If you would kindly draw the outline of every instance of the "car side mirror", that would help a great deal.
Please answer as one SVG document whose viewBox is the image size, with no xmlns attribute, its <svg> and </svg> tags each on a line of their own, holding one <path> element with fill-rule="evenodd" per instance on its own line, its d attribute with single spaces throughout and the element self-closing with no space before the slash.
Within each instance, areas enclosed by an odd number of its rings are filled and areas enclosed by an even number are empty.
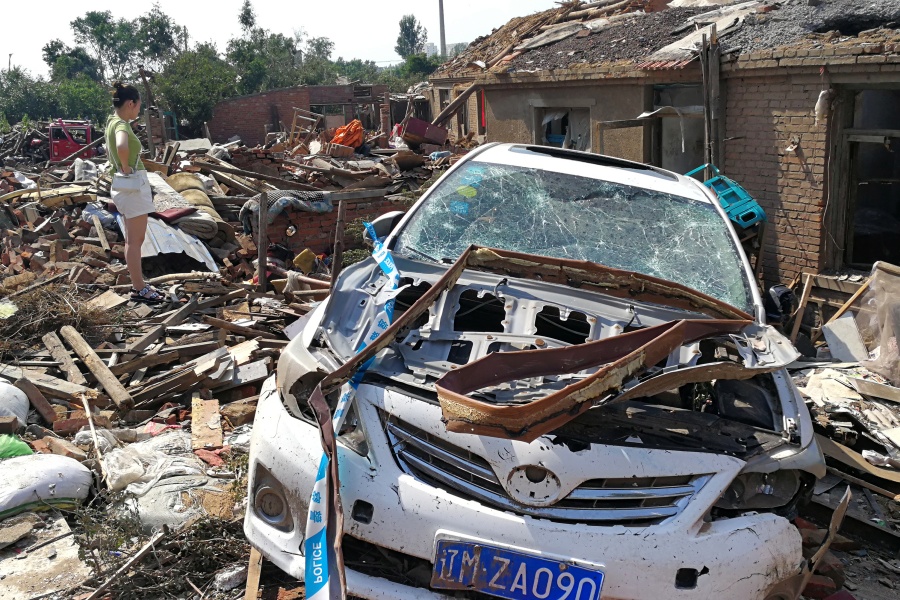
<svg viewBox="0 0 900 600">
<path fill-rule="evenodd" d="M 392 211 L 378 217 L 371 221 L 371 224 L 377 237 L 382 240 L 390 234 L 399 222 L 402 217 L 405 213 L 402 211 Z M 364 230 L 364 242 L 369 246 L 374 246 L 374 240 L 370 240 L 368 230 Z"/>
</svg>

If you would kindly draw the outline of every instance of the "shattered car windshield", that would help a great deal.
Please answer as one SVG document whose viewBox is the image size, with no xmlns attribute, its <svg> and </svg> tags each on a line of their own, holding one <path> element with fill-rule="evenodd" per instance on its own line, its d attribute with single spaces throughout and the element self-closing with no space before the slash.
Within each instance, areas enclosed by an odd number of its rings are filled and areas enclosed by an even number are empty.
<svg viewBox="0 0 900 600">
<path fill-rule="evenodd" d="M 684 285 L 744 310 L 750 310 L 752 299 L 739 254 L 721 217 L 711 204 L 669 194 L 623 184 L 544 170 L 472 161 L 451 174 L 433 192 L 400 232 L 394 251 L 411 258 L 440 262 L 455 259 L 471 244 L 544 256 L 589 261 L 610 267 L 646 274 Z"/>
</svg>

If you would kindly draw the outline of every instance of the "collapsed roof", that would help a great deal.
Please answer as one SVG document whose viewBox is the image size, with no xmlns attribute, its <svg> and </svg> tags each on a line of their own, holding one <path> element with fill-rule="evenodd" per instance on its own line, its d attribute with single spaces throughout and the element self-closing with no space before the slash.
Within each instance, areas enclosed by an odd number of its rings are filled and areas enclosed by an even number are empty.
<svg viewBox="0 0 900 600">
<path fill-rule="evenodd" d="M 557 8 L 513 19 L 487 36 L 475 39 L 464 52 L 444 64 L 432 75 L 432 79 L 477 76 L 491 59 L 503 57 L 490 71 L 494 73 L 529 72 L 547 70 L 581 68 L 614 63 L 640 68 L 681 68 L 697 57 L 696 49 L 703 31 L 715 22 L 724 53 L 744 54 L 782 46 L 808 45 L 812 48 L 849 41 L 857 37 L 900 38 L 900 0 L 880 0 L 877 4 L 867 0 L 741 0 L 729 3 L 712 0 L 675 0 L 661 10 L 652 10 L 662 3 L 652 0 L 616 2 L 602 0 L 598 2 L 571 2 Z"/>
</svg>

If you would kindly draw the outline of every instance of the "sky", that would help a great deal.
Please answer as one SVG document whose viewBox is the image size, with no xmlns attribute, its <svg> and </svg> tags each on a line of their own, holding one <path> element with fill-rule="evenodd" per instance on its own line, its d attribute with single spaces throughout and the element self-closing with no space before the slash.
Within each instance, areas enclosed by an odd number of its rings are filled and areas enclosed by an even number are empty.
<svg viewBox="0 0 900 600">
<path fill-rule="evenodd" d="M 359 58 L 376 61 L 381 67 L 400 61 L 393 48 L 399 31 L 399 20 L 403 15 L 412 14 L 426 27 L 429 41 L 439 45 L 438 0 L 315 0 L 271 1 L 257 0 L 253 2 L 259 26 L 287 36 L 302 28 L 311 37 L 329 37 L 335 44 L 333 58 Z M 114 17 L 132 19 L 148 11 L 154 2 L 143 0 L 128 2 L 104 0 L 68 1 L 42 0 L 37 11 L 30 3 L 11 0 L 3 8 L 6 25 L 0 38 L 0 69 L 5 69 L 11 60 L 12 65 L 24 68 L 36 75 L 48 75 L 48 69 L 42 58 L 42 46 L 49 41 L 58 38 L 70 45 L 75 45 L 69 23 L 89 10 L 110 10 Z M 471 42 L 476 37 L 487 34 L 513 17 L 525 15 L 557 6 L 555 0 L 444 0 L 446 43 Z M 241 34 L 237 17 L 243 0 L 158 0 L 161 9 L 179 24 L 188 27 L 191 43 L 212 41 L 223 53 L 228 40 Z"/>
</svg>

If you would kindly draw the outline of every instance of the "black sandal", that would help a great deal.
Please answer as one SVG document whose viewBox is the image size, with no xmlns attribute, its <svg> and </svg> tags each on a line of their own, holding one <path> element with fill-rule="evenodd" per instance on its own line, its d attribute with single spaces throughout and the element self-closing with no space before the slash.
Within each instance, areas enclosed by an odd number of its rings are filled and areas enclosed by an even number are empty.
<svg viewBox="0 0 900 600">
<path fill-rule="evenodd" d="M 139 290 L 135 289 L 131 289 L 131 300 L 151 304 L 158 304 L 164 302 L 165 298 L 159 291 L 149 285 L 145 285 L 143 289 Z"/>
</svg>

